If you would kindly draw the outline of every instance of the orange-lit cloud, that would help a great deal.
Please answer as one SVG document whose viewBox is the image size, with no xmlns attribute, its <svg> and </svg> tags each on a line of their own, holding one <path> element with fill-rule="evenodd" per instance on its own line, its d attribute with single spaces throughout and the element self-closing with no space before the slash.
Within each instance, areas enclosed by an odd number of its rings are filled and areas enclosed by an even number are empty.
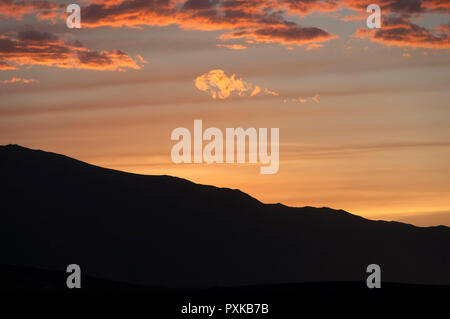
<svg viewBox="0 0 450 319">
<path fill-rule="evenodd" d="M 251 96 L 254 96 L 260 93 L 261 92 L 261 88 L 259 86 L 255 86 L 255 87 L 251 93 Z"/>
<path fill-rule="evenodd" d="M 119 50 L 103 51 L 97 51 L 86 48 L 78 41 L 71 43 L 62 40 L 51 33 L 34 31 L 17 32 L 14 37 L 0 36 L 0 65 L 6 64 L 6 67 L 1 69 L 11 69 L 11 67 L 40 65 L 64 68 L 71 68 L 115 71 L 113 70 L 123 71 L 127 69 L 142 69 L 142 59 L 137 58 L 139 62 L 132 58 L 127 54 Z"/>
<path fill-rule="evenodd" d="M 166 26 L 170 24 L 176 24 L 185 29 L 208 30 L 222 30 L 226 32 L 219 37 L 223 40 L 241 38 L 252 43 L 276 43 L 288 46 L 310 44 L 307 50 L 318 48 L 321 43 L 338 37 L 316 26 L 306 27 L 290 21 L 286 17 L 285 13 L 303 15 L 315 12 L 329 12 L 341 9 L 345 7 L 358 12 L 343 18 L 344 20 L 361 19 L 367 16 L 366 9 L 373 0 L 252 0 L 248 1 L 232 0 L 168 0 L 164 1 L 116 0 L 97 0 L 83 8 L 83 26 L 88 27 L 108 26 L 115 27 L 138 27 L 148 25 Z M 446 0 L 381 0 L 376 3 L 381 7 L 383 16 L 394 14 L 404 16 L 410 25 L 410 30 L 383 29 L 378 35 L 370 39 L 374 41 L 402 46 L 421 46 L 421 41 L 416 41 L 425 35 L 418 34 L 412 27 L 413 23 L 409 22 L 410 15 L 428 13 L 450 13 L 450 2 Z M 429 33 L 422 47 L 435 49 L 445 47 L 446 43 L 440 44 L 432 39 L 432 32 L 424 29 L 424 33 Z M 218 46 L 233 49 L 244 49 L 244 46 L 220 44 Z M 410 37 L 401 38 L 400 33 L 404 31 L 408 33 Z M 361 36 L 364 31 L 359 30 L 357 35 Z M 438 37 L 438 41 L 445 40 Z"/>
<path fill-rule="evenodd" d="M 322 12 L 329 12 L 337 10 L 342 7 L 342 1 L 336 0 L 278 0 L 279 5 L 288 9 L 292 13 L 296 13 L 302 15 L 308 14 L 315 11 Z"/>
<path fill-rule="evenodd" d="M 324 46 L 322 44 L 312 43 L 308 45 L 306 49 L 308 51 L 315 50 L 320 48 Z"/>
<path fill-rule="evenodd" d="M 226 49 L 237 50 L 243 50 L 247 48 L 248 47 L 243 45 L 237 44 L 217 44 L 217 47 L 228 48 Z"/>
<path fill-rule="evenodd" d="M 436 13 L 448 13 L 450 10 L 450 2 L 447 0 L 380 0 L 376 1 L 370 0 L 342 0 L 341 2 L 348 8 L 352 10 L 365 12 L 368 5 L 375 3 L 381 7 L 382 13 L 409 14 Z"/>
<path fill-rule="evenodd" d="M 247 82 L 233 74 L 229 77 L 222 69 L 215 69 L 198 77 L 194 80 L 195 86 L 200 90 L 206 92 L 214 99 L 224 99 L 229 97 L 231 93 L 236 92 L 240 96 L 245 96 L 248 92 L 251 97 L 262 93 L 268 95 L 278 96 L 278 93 L 267 89 L 262 89 L 258 86 L 251 83 Z"/>
<path fill-rule="evenodd" d="M 43 0 L 31 1 L 0 0 L 0 17 L 11 17 L 17 19 L 22 19 L 24 15 L 35 14 L 41 20 L 54 18 L 63 11 L 64 5 L 60 4 L 56 4 L 52 2 Z"/>
<path fill-rule="evenodd" d="M 364 38 L 368 38 L 372 41 L 391 46 L 392 45 L 403 47 L 407 46 L 410 47 L 434 49 L 446 49 L 450 48 L 450 38 L 449 29 L 444 26 L 438 29 L 441 32 L 433 32 L 416 24 L 411 22 L 406 18 L 402 17 L 398 18 L 386 18 L 381 29 L 374 30 L 364 29 L 359 29 L 354 35 L 355 37 Z"/>
<path fill-rule="evenodd" d="M 206 92 L 214 99 L 227 99 L 234 91 L 239 96 L 249 96 L 251 97 L 259 95 L 268 95 L 277 97 L 281 97 L 278 92 L 266 88 L 262 88 L 258 85 L 253 84 L 242 79 L 233 74 L 229 77 L 222 69 L 214 69 L 195 78 L 194 83 L 197 89 L 201 91 Z M 299 98 L 289 99 L 295 102 L 306 103 L 309 99 L 300 97 Z M 319 94 L 317 94 L 309 98 L 316 103 L 320 103 Z M 283 103 L 289 102 L 287 97 L 281 96 Z"/>
<path fill-rule="evenodd" d="M 424 8 L 429 11 L 435 12 L 448 13 L 450 12 L 450 2 L 447 0 L 426 0 L 428 1 L 423 1 L 422 6 Z"/>
<path fill-rule="evenodd" d="M 296 45 L 301 46 L 306 44 L 308 49 L 318 48 L 321 43 L 338 37 L 317 26 L 304 26 L 290 20 L 289 15 L 305 15 L 314 12 L 329 12 L 347 8 L 357 12 L 341 19 L 346 21 L 367 18 L 366 8 L 373 0 L 204 0 L 93 0 L 83 1 L 82 14 L 83 28 L 94 28 L 104 26 L 138 28 L 145 26 L 160 26 L 177 25 L 184 30 L 212 30 L 225 31 L 220 37 L 223 40 L 242 38 L 248 43 L 275 43 L 288 46 Z M 435 14 L 450 13 L 450 0 L 378 0 L 377 4 L 381 7 L 383 20 L 391 20 L 400 17 L 405 21 L 405 25 L 387 29 L 384 21 L 382 29 L 371 33 L 365 29 L 357 30 L 356 36 L 369 38 L 373 41 L 388 45 L 411 46 L 435 49 L 447 48 L 448 32 L 435 35 L 434 30 L 428 30 L 413 23 L 411 19 L 425 14 Z M 27 14 L 33 14 L 39 19 L 65 18 L 61 5 L 46 0 L 26 1 L 0 0 L 0 15 L 20 19 Z M 221 47 L 236 50 L 245 50 L 246 46 L 235 44 L 217 44 Z"/>
<path fill-rule="evenodd" d="M 281 6 L 274 1 L 264 0 L 252 0 L 248 1 L 232 0 L 189 0 L 185 1 L 177 0 L 153 0 L 149 1 L 135 0 L 118 0 L 108 1 L 98 0 L 82 8 L 83 16 L 83 27 L 92 28 L 101 26 L 138 28 L 144 26 L 166 26 L 172 24 L 179 25 L 182 29 L 207 30 L 222 30 L 227 32 L 221 39 L 244 38 L 255 43 L 262 42 L 266 43 L 293 44 L 301 45 L 306 43 L 327 41 L 337 37 L 317 27 L 304 27 L 285 19 L 282 9 L 287 5 Z M 231 45 L 227 48 L 236 49 L 242 49 L 242 46 Z"/>
<path fill-rule="evenodd" d="M 316 42 L 322 42 L 330 40 L 338 37 L 319 28 L 313 27 L 303 27 L 292 24 L 286 24 L 288 25 L 264 26 L 260 28 L 235 31 L 223 34 L 220 38 L 224 40 L 239 38 L 249 38 L 255 40 L 256 42 L 269 43 L 279 43 L 285 45 L 301 45 Z"/>
<path fill-rule="evenodd" d="M 25 79 L 16 77 L 12 77 L 12 78 L 8 80 L 4 80 L 0 82 L 6 84 L 18 83 L 22 83 L 26 84 L 33 83 L 37 83 L 38 81 L 34 79 Z"/>
<path fill-rule="evenodd" d="M 265 88 L 264 90 L 264 94 L 268 95 L 279 96 L 279 93 L 278 93 L 274 91 L 268 90 L 270 89 Z"/>
<path fill-rule="evenodd" d="M 449 29 L 445 25 L 435 30 L 429 30 L 413 22 L 412 19 L 416 17 L 420 17 L 425 13 L 429 14 L 450 13 L 450 1 L 446 0 L 381 0 L 376 3 L 380 6 L 382 14 L 382 29 L 372 30 L 364 28 L 359 29 L 354 35 L 355 37 L 368 38 L 372 41 L 380 43 L 388 46 L 395 45 L 401 47 L 410 47 L 434 49 L 446 49 L 450 47 L 450 40 Z M 366 7 L 374 1 L 364 0 L 343 0 L 347 8 L 358 11 L 357 14 L 344 17 L 341 19 L 347 21 L 355 19 L 365 18 L 368 14 L 365 14 Z"/>
<path fill-rule="evenodd" d="M 16 70 L 17 68 L 11 65 L 4 61 L 1 61 L 0 59 L 0 70 Z"/>
<path fill-rule="evenodd" d="M 355 21 L 364 20 L 368 17 L 367 16 L 365 12 L 364 13 L 360 13 L 348 15 L 341 18 L 342 21 Z"/>
</svg>

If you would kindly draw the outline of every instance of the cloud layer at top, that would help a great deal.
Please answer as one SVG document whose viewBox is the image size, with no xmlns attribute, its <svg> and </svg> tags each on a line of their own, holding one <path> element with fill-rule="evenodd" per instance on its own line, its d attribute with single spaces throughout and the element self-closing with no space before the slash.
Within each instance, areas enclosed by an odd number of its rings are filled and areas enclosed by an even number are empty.
<svg viewBox="0 0 450 319">
<path fill-rule="evenodd" d="M 82 7 L 82 28 L 92 28 L 104 26 L 138 28 L 144 26 L 167 26 L 173 24 L 179 25 L 182 29 L 209 30 L 224 30 L 223 39 L 236 38 L 243 38 L 255 42 L 276 43 L 294 45 L 302 45 L 306 43 L 323 42 L 338 37 L 319 27 L 306 27 L 286 19 L 285 13 L 293 5 L 292 1 L 268 0 L 169 0 L 95 0 Z M 0 15 L 20 19 L 27 14 L 36 14 L 37 18 L 42 20 L 60 18 L 65 18 L 64 8 L 49 1 L 26 1 L 0 0 Z M 308 11 L 314 7 L 323 8 L 322 1 L 309 0 Z"/>
<path fill-rule="evenodd" d="M 329 12 L 346 8 L 358 12 L 354 15 L 346 16 L 342 20 L 363 19 L 367 16 L 366 9 L 373 0 L 172 0 L 93 0 L 85 1 L 86 5 L 82 7 L 82 19 L 83 27 L 92 28 L 104 26 L 138 28 L 144 26 L 166 26 L 174 24 L 184 29 L 207 30 L 223 30 L 222 40 L 241 38 L 248 42 L 259 43 L 278 43 L 284 45 L 300 45 L 324 42 L 337 37 L 328 31 L 316 26 L 303 26 L 288 19 L 290 15 L 304 16 L 313 12 Z M 375 42 L 391 45 L 421 47 L 436 49 L 448 48 L 449 29 L 441 28 L 441 33 L 436 35 L 436 30 L 426 30 L 411 22 L 412 18 L 427 14 L 450 14 L 450 0 L 380 0 L 375 2 L 382 8 L 382 17 L 390 27 L 372 32 L 362 29 L 357 31 L 356 36 L 369 38 Z M 0 0 L 0 15 L 19 19 L 28 14 L 36 14 L 38 19 L 53 19 L 57 16 L 64 18 L 64 8 L 48 0 L 28 1 Z"/>
</svg>

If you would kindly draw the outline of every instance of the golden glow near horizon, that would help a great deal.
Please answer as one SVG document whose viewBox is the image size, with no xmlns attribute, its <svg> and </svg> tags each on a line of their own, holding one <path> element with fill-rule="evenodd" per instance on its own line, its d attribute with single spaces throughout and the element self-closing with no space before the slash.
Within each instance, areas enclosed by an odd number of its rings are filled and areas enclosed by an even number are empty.
<svg viewBox="0 0 450 319">
<path fill-rule="evenodd" d="M 64 154 L 96 165 L 142 174 L 174 175 L 199 183 L 240 189 L 265 203 L 279 202 L 291 206 L 324 206 L 344 210 L 372 219 L 398 220 L 425 226 L 441 224 L 450 225 L 450 107 L 450 38 L 448 26 L 450 3 L 424 1 L 421 8 L 403 9 L 396 1 L 380 4 L 384 21 L 380 30 L 368 30 L 365 26 L 365 8 L 370 1 L 344 0 L 324 6 L 323 2 L 311 1 L 301 6 L 281 2 L 286 14 L 272 18 L 273 28 L 267 27 L 264 8 L 268 1 L 255 1 L 254 6 L 236 6 L 232 15 L 252 18 L 226 19 L 223 14 L 226 7 L 199 8 L 187 5 L 184 10 L 170 5 L 165 10 L 137 5 L 133 0 L 122 11 L 114 10 L 123 0 L 106 1 L 96 0 L 83 2 L 81 9 L 94 3 L 108 13 L 97 15 L 94 9 L 81 22 L 82 29 L 67 29 L 64 17 L 59 17 L 57 1 L 48 6 L 46 14 L 39 14 L 37 7 L 25 2 L 15 7 L 5 4 L 1 7 L 0 34 L 0 144 L 15 144 Z M 171 159 L 171 131 L 178 127 L 192 128 L 195 119 L 202 119 L 204 127 L 231 128 L 279 128 L 279 171 L 272 175 L 259 175 L 259 164 L 174 164 Z M 396 13 L 402 14 L 402 20 L 388 19 Z"/>
</svg>

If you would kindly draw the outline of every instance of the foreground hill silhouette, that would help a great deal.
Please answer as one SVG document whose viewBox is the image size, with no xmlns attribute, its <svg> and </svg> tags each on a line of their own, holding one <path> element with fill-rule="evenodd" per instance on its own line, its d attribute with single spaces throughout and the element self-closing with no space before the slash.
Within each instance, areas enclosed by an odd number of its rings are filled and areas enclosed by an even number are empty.
<svg viewBox="0 0 450 319">
<path fill-rule="evenodd" d="M 371 221 L 340 210 L 307 207 L 299 208 L 264 204 L 240 191 L 196 184 L 183 179 L 166 176 L 143 176 L 97 167 L 61 155 L 29 149 L 15 145 L 0 146 L 0 206 L 0 264 L 21 266 L 63 272 L 68 264 L 75 263 L 81 266 L 83 273 L 97 278 L 130 283 L 137 285 L 186 288 L 199 287 L 257 285 L 284 283 L 344 281 L 365 281 L 367 264 L 375 263 L 381 265 L 383 282 L 450 285 L 450 228 L 442 226 L 424 228 L 395 222 Z"/>
</svg>

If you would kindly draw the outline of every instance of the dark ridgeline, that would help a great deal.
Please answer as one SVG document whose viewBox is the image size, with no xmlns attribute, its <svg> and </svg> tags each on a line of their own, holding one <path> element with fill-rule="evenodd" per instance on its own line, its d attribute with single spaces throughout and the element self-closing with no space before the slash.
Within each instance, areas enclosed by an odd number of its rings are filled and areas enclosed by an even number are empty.
<svg viewBox="0 0 450 319">
<path fill-rule="evenodd" d="M 437 284 L 450 285 L 450 228 L 442 226 L 424 228 L 396 222 L 371 221 L 340 210 L 307 207 L 299 208 L 264 204 L 240 191 L 196 184 L 183 179 L 166 176 L 143 176 L 97 167 L 61 155 L 10 145 L 0 147 L 1 208 L 0 213 L 0 265 L 13 265 L 41 269 L 64 271 L 67 264 L 76 263 L 82 267 L 83 273 L 94 277 L 135 284 L 180 287 L 199 287 L 273 284 L 324 281 L 358 281 L 364 283 L 367 276 L 364 268 L 373 262 L 382 266 L 382 282 Z"/>
</svg>

